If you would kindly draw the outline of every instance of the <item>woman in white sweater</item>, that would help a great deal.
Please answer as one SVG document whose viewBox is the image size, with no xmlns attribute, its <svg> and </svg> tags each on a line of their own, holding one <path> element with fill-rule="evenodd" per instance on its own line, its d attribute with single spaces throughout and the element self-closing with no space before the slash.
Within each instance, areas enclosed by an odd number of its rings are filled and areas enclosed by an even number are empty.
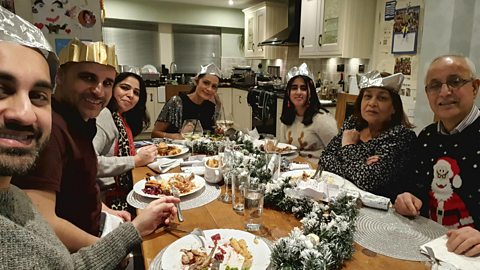
<svg viewBox="0 0 480 270">
<path fill-rule="evenodd" d="M 136 167 L 143 166 L 154 161 L 157 154 L 157 149 L 155 145 L 150 145 L 142 148 L 142 151 L 136 151 L 133 141 L 134 137 L 141 133 L 143 129 L 147 128 L 150 122 L 146 109 L 146 87 L 144 81 L 139 75 L 129 72 L 119 73 L 114 82 L 112 98 L 106 108 L 102 110 L 96 121 L 97 127 L 97 132 L 93 142 L 98 158 L 98 169 L 97 176 L 101 185 L 111 187 L 106 193 L 105 199 L 108 206 L 116 210 L 127 210 L 126 196 L 132 188 L 132 179 L 131 170 Z"/>
<path fill-rule="evenodd" d="M 309 159 L 313 162 L 318 162 L 321 153 L 326 146 L 330 141 L 338 132 L 336 121 L 321 105 L 318 98 L 311 73 L 305 63 L 298 67 L 294 67 L 288 72 L 287 77 L 288 81 L 285 93 L 281 117 L 281 133 L 279 141 L 296 146 L 299 150 L 300 155 Z"/>
</svg>

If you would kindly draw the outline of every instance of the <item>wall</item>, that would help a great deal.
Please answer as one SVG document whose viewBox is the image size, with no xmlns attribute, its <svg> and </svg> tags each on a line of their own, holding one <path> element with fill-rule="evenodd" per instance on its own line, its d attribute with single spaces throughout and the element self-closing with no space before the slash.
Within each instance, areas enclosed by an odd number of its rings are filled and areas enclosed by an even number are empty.
<svg viewBox="0 0 480 270">
<path fill-rule="evenodd" d="M 419 78 L 417 88 L 424 89 L 424 77 L 428 66 L 431 61 L 439 55 L 448 54 L 459 54 L 469 56 L 478 68 L 480 67 L 480 1 L 476 0 L 425 0 L 425 17 L 421 48 L 422 53 L 419 61 L 418 76 Z M 433 114 L 430 109 L 425 91 L 418 91 L 416 99 L 416 104 L 415 109 L 417 132 L 433 121 Z M 475 104 L 480 105 L 478 98 Z"/>
<path fill-rule="evenodd" d="M 242 11 L 238 9 L 219 8 L 196 5 L 189 5 L 178 3 L 160 2 L 149 0 L 107 0 L 105 3 L 106 17 L 111 18 L 127 20 L 145 21 L 161 23 L 195 25 L 221 27 L 236 28 L 244 28 L 244 20 Z"/>
</svg>

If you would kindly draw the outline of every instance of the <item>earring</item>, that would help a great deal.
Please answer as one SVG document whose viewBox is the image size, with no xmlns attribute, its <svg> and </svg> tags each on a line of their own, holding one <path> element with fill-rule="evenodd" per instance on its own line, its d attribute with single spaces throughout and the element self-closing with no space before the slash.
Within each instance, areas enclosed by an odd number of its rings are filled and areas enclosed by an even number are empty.
<svg viewBox="0 0 480 270">
<path fill-rule="evenodd" d="M 289 108 L 291 107 L 290 100 L 288 100 L 287 105 L 288 109 Z"/>
</svg>

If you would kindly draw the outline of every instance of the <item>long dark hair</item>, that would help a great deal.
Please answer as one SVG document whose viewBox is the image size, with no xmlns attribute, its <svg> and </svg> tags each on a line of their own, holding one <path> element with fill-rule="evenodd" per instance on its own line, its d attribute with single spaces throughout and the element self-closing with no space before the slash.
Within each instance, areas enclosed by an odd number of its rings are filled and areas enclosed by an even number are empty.
<svg viewBox="0 0 480 270">
<path fill-rule="evenodd" d="M 390 128 L 398 125 L 402 125 L 408 128 L 414 128 L 415 126 L 409 122 L 408 118 L 405 113 L 403 109 L 403 105 L 399 93 L 391 89 L 379 87 L 386 90 L 387 90 L 392 100 L 392 104 L 395 111 L 391 118 L 390 122 L 383 128 L 386 130 Z M 366 128 L 368 125 L 367 121 L 362 117 L 361 112 L 361 103 L 364 95 L 364 91 L 369 88 L 365 88 L 361 89 L 359 94 L 355 101 L 354 106 L 354 110 L 353 114 L 356 120 L 356 128 L 361 129 Z M 381 75 L 383 77 L 387 77 L 392 74 L 386 72 L 382 72 Z"/>
<path fill-rule="evenodd" d="M 313 80 L 310 77 L 302 75 L 298 75 L 293 77 L 288 81 L 285 92 L 283 101 L 282 112 L 280 119 L 282 123 L 286 125 L 290 125 L 294 122 L 296 114 L 295 107 L 290 99 L 290 94 L 292 85 L 296 78 L 301 77 L 308 88 L 308 100 L 306 104 L 307 108 L 304 115 L 302 123 L 306 126 L 310 125 L 313 121 L 313 117 L 318 113 L 322 113 L 321 110 L 328 112 L 320 103 Z"/>
<path fill-rule="evenodd" d="M 138 135 L 145 129 L 150 125 L 150 118 L 146 109 L 146 101 L 147 97 L 146 88 L 145 82 L 143 81 L 142 77 L 134 73 L 128 72 L 123 72 L 116 77 L 114 82 L 113 89 L 122 81 L 129 77 L 133 77 L 138 80 L 140 93 L 139 94 L 139 100 L 133 108 L 126 112 L 122 114 L 127 124 L 130 128 L 133 136 L 134 137 Z M 117 102 L 113 96 L 107 106 L 111 112 L 118 112 L 118 107 Z"/>
</svg>

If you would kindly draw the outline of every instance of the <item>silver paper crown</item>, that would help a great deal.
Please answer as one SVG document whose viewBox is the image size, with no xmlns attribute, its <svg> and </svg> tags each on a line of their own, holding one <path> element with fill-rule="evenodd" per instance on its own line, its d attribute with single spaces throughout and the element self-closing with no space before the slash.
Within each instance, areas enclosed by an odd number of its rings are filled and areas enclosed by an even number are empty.
<svg viewBox="0 0 480 270">
<path fill-rule="evenodd" d="M 398 93 L 401 88 L 404 79 L 404 75 L 402 73 L 398 73 L 385 77 L 381 77 L 380 71 L 375 70 L 368 72 L 363 75 L 357 75 L 357 79 L 359 88 L 361 89 L 373 87 L 378 87 L 387 89 L 392 91 Z"/>
<path fill-rule="evenodd" d="M 197 76 L 203 74 L 209 74 L 217 76 L 219 78 L 223 77 L 221 75 L 222 71 L 213 63 L 211 63 L 204 66 L 201 66 L 201 68 Z"/>
<path fill-rule="evenodd" d="M 40 29 L 33 25 L 29 22 L 5 9 L 0 6 L 0 41 L 6 41 L 15 43 L 39 50 L 43 54 L 47 61 L 49 66 L 51 78 L 53 84 L 59 61 L 52 48 L 44 36 Z"/>
<path fill-rule="evenodd" d="M 313 74 L 309 69 L 306 63 L 302 63 L 299 67 L 293 66 L 288 72 L 286 76 L 286 80 L 287 82 L 292 78 L 296 76 L 302 75 L 303 76 L 307 76 L 314 80 Z"/>
</svg>

